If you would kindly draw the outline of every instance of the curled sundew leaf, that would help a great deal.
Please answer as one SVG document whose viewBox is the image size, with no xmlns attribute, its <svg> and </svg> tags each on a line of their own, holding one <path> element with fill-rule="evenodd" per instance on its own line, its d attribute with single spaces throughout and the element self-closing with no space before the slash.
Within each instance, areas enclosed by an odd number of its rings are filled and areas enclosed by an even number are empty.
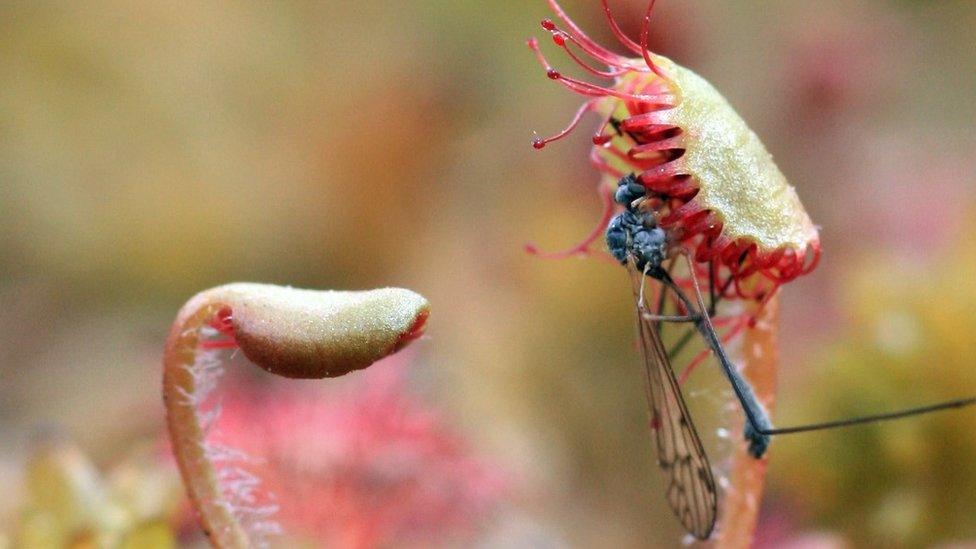
<svg viewBox="0 0 976 549">
<path fill-rule="evenodd" d="M 699 268 L 698 278 L 704 286 L 710 278 L 730 281 L 721 293 L 726 297 L 761 301 L 771 295 L 782 285 L 812 271 L 820 260 L 821 246 L 817 228 L 805 210 L 797 194 L 760 139 L 717 89 L 696 73 L 663 56 L 647 50 L 647 38 L 654 1 L 648 1 L 638 43 L 623 35 L 606 0 L 600 0 L 612 32 L 636 58 L 619 55 L 593 41 L 572 21 L 555 0 L 547 0 L 559 22 L 545 19 L 541 26 L 580 68 L 605 82 L 594 83 L 569 76 L 552 65 L 534 38 L 527 41 L 548 77 L 587 99 L 567 127 L 549 138 L 535 138 L 532 145 L 539 149 L 572 133 L 587 112 L 600 115 L 589 161 L 603 174 L 599 187 L 605 210 L 597 227 L 580 243 L 562 252 L 541 253 L 547 258 L 590 254 L 619 207 L 612 199 L 620 180 L 629 174 L 640 187 L 645 210 L 654 215 L 655 222 L 666 232 L 670 246 L 692 254 Z"/>
<path fill-rule="evenodd" d="M 365 367 L 393 352 L 420 334 L 428 314 L 428 306 L 425 299 L 412 291 L 395 288 L 358 292 L 304 290 L 270 285 L 239 283 L 220 287 L 199 294 L 183 310 L 195 309 L 207 302 L 221 301 L 231 312 L 229 318 L 234 338 L 247 358 L 263 369 L 281 376 L 296 378 L 336 377 Z"/>
<path fill-rule="evenodd" d="M 610 30 L 629 55 L 621 55 L 591 39 L 567 14 L 556 0 L 547 1 L 556 18 L 540 22 L 556 46 L 592 78 L 579 79 L 553 66 L 534 37 L 527 42 L 547 77 L 586 99 L 567 127 L 551 137 L 532 139 L 537 150 L 570 134 L 588 112 L 600 116 L 588 159 L 602 175 L 598 188 L 604 209 L 598 225 L 581 242 L 563 251 L 542 253 L 532 246 L 529 251 L 548 258 L 590 255 L 603 235 L 614 260 L 626 264 L 631 254 L 627 247 L 637 240 L 629 226 L 628 215 L 639 221 L 631 226 L 645 238 L 643 248 L 657 251 L 660 259 L 646 264 L 668 274 L 675 258 L 689 257 L 687 272 L 671 284 L 699 294 L 699 312 L 707 312 L 698 288 L 708 288 L 712 304 L 723 302 L 716 310 L 723 325 L 714 337 L 717 343 L 689 363 L 682 378 L 719 346 L 738 347 L 744 380 L 730 367 L 725 368 L 741 400 L 753 410 L 769 409 L 774 399 L 777 361 L 776 298 L 779 287 L 814 270 L 822 253 L 818 231 L 793 188 L 759 138 L 717 89 L 693 71 L 647 49 L 654 0 L 648 0 L 636 42 L 621 30 L 607 0 L 599 0 Z M 749 429 L 740 430 L 738 439 L 747 438 L 752 456 L 741 442 L 734 449 L 731 475 L 718 483 L 726 486 L 715 543 L 716 548 L 750 546 L 762 496 L 765 461 L 761 460 L 769 440 L 755 435 L 759 425 L 751 413 Z M 706 474 L 694 479 L 671 477 L 668 501 L 690 533 L 700 539 L 712 539 L 715 525 L 708 508 L 712 501 Z M 658 455 L 669 475 L 680 468 Z M 705 461 L 704 452 L 686 444 L 697 461 Z M 678 350 L 692 337 L 691 331 L 674 347 Z M 670 426 L 666 429 L 653 428 L 656 434 L 676 431 Z M 673 454 L 673 444 L 661 446 L 664 453 Z M 686 490 L 690 484 L 706 490 Z M 651 271 L 645 271 L 652 278 L 663 279 Z M 703 498 L 688 498 L 695 493 L 705 494 Z M 655 408 L 652 425 L 659 421 Z"/>
<path fill-rule="evenodd" d="M 360 369 L 398 350 L 421 335 L 429 313 L 429 305 L 423 297 L 406 289 L 389 288 L 366 291 L 314 291 L 260 284 L 236 283 L 209 289 L 193 297 L 179 312 L 169 335 L 164 356 L 163 391 L 172 446 L 184 481 L 206 534 L 216 547 L 252 547 L 262 534 L 277 528 L 269 518 L 274 508 L 255 505 L 253 495 L 254 479 L 237 477 L 229 488 L 220 484 L 222 475 L 213 463 L 234 451 L 207 443 L 205 434 L 219 412 L 219 407 L 204 407 L 221 371 L 219 350 L 239 348 L 248 359 L 273 374 L 293 378 L 314 378 L 335 377 Z"/>
</svg>

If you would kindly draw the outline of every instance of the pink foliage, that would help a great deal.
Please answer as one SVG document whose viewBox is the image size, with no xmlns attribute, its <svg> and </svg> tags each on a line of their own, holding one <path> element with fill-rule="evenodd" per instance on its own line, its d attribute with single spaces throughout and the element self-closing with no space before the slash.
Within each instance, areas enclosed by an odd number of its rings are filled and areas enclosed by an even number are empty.
<svg viewBox="0 0 976 549">
<path fill-rule="evenodd" d="M 421 398 L 409 391 L 405 382 L 406 362 L 397 356 L 375 365 L 353 379 L 322 389 L 320 383 L 274 383 L 269 388 L 251 383 L 231 389 L 225 397 L 213 440 L 242 450 L 254 459 L 245 466 L 262 480 L 263 490 L 281 507 L 275 518 L 289 535 L 305 535 L 330 546 L 367 547 L 461 538 L 472 535 L 484 516 L 505 496 L 507 483 L 498 469 L 473 456 L 470 449 Z"/>
</svg>

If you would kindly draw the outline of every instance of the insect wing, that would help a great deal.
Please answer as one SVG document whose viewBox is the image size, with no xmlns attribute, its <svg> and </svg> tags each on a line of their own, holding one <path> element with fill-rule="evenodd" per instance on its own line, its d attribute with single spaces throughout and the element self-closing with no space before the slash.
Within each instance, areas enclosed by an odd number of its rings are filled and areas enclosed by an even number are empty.
<svg viewBox="0 0 976 549">
<path fill-rule="evenodd" d="M 643 316 L 643 307 L 638 307 L 637 314 L 640 345 L 645 371 L 647 398 L 652 413 L 652 428 L 656 436 L 658 462 L 668 477 L 666 499 L 687 531 L 699 539 L 708 539 L 715 524 L 717 507 L 717 491 L 710 465 L 699 437 L 695 429 L 655 323 Z M 642 274 L 632 268 L 635 299 L 641 299 L 640 287 Z"/>
</svg>

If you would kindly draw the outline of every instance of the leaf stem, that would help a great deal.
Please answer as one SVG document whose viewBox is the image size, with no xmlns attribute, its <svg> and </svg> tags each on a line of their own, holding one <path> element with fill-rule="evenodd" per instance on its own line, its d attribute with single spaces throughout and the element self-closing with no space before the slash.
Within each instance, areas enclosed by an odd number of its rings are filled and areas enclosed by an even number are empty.
<svg viewBox="0 0 976 549">
<path fill-rule="evenodd" d="M 742 422 L 731 439 L 737 442 L 734 446 L 730 476 L 730 483 L 721 506 L 720 527 L 717 533 L 714 547 L 722 549 L 744 548 L 751 547 L 759 517 L 768 457 L 757 459 L 749 454 L 746 444 L 742 443 Z M 768 412 L 772 413 L 775 397 L 779 357 L 779 351 L 777 338 L 779 306 L 778 296 L 773 296 L 757 314 L 755 325 L 746 330 L 741 341 L 742 372 L 749 379 L 756 396 Z"/>
</svg>

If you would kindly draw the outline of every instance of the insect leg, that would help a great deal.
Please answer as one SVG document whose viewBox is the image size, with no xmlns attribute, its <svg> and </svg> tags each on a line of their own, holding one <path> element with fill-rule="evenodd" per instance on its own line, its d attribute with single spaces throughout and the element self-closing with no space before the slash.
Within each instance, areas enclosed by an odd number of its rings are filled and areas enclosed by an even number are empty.
<svg viewBox="0 0 976 549">
<path fill-rule="evenodd" d="M 852 418 L 841 420 L 790 427 L 764 430 L 762 434 L 773 435 L 780 435 L 814 431 L 897 419 L 939 411 L 964 407 L 976 404 L 976 398 L 965 398 L 893 412 Z"/>
<path fill-rule="evenodd" d="M 684 349 L 691 340 L 696 330 L 695 328 L 689 328 L 668 351 L 668 357 L 672 360 Z M 708 311 L 709 316 L 714 317 L 718 305 L 725 293 L 732 284 L 734 278 L 731 274 L 722 285 L 717 294 L 714 302 Z"/>
<path fill-rule="evenodd" d="M 641 277 L 640 290 L 639 288 L 637 307 L 640 314 L 645 320 L 657 322 L 696 322 L 700 319 L 699 315 L 694 314 L 680 315 L 666 315 L 662 314 L 663 305 L 659 301 L 657 313 L 652 314 L 646 310 L 645 291 L 646 282 L 651 267 L 650 264 L 646 264 Z M 663 292 L 660 293 L 658 298 L 663 297 Z"/>
<path fill-rule="evenodd" d="M 657 322 L 671 322 L 676 323 L 697 322 L 701 319 L 700 315 L 695 314 L 689 315 L 664 315 L 654 314 L 642 311 L 642 317 L 646 320 Z"/>
<path fill-rule="evenodd" d="M 743 408 L 747 420 L 744 430 L 745 437 L 749 442 L 749 451 L 755 458 L 761 458 L 768 447 L 770 438 L 768 431 L 772 429 L 772 424 L 764 408 L 759 402 L 751 386 L 733 365 L 719 339 L 708 315 L 703 313 L 696 326 L 716 356 L 734 391 Z M 691 310 L 694 306 L 681 289 L 668 276 L 662 280 L 686 305 Z M 692 280 L 700 312 L 706 312 L 706 306 L 696 279 L 693 276 Z M 685 255 L 690 268 L 692 259 Z"/>
<path fill-rule="evenodd" d="M 898 419 L 935 412 L 976 405 L 976 397 L 958 399 L 886 413 L 876 414 L 840 420 L 780 428 L 773 427 L 764 409 L 755 397 L 751 387 L 730 362 L 711 324 L 710 316 L 706 314 L 696 323 L 700 331 L 718 358 L 744 410 L 747 420 L 745 427 L 745 437 L 750 443 L 750 453 L 758 459 L 766 452 L 771 436 L 815 431 Z M 673 281 L 665 280 L 666 285 L 672 289 L 684 302 L 688 299 Z M 698 287 L 697 280 L 692 279 L 700 309 L 706 305 Z M 692 258 L 685 256 L 689 263 Z"/>
<path fill-rule="evenodd" d="M 717 303 L 715 288 L 715 274 L 714 261 L 709 261 L 708 267 L 709 285 L 709 306 L 708 310 L 710 316 L 714 316 L 716 311 Z"/>
<path fill-rule="evenodd" d="M 643 314 L 645 307 L 645 288 L 647 276 L 650 269 L 650 264 L 645 264 L 641 278 L 637 306 L 639 311 Z"/>
<path fill-rule="evenodd" d="M 678 378 L 679 383 L 685 383 L 697 366 L 707 358 L 710 349 L 706 348 L 693 358 L 681 373 Z M 720 339 L 720 343 L 725 344 L 727 343 L 742 333 L 748 325 L 748 316 L 737 321 Z"/>
<path fill-rule="evenodd" d="M 524 246 L 526 252 L 544 259 L 559 259 L 576 256 L 588 257 L 597 252 L 592 249 L 592 245 L 603 236 L 607 226 L 614 215 L 615 203 L 613 199 L 613 191 L 601 182 L 598 185 L 597 190 L 601 198 L 603 210 L 599 223 L 582 241 L 566 249 L 558 251 L 542 251 L 536 244 L 529 243 Z M 608 260 L 616 264 L 616 260 L 607 256 Z M 605 257 L 601 255 L 597 257 Z"/>
</svg>

